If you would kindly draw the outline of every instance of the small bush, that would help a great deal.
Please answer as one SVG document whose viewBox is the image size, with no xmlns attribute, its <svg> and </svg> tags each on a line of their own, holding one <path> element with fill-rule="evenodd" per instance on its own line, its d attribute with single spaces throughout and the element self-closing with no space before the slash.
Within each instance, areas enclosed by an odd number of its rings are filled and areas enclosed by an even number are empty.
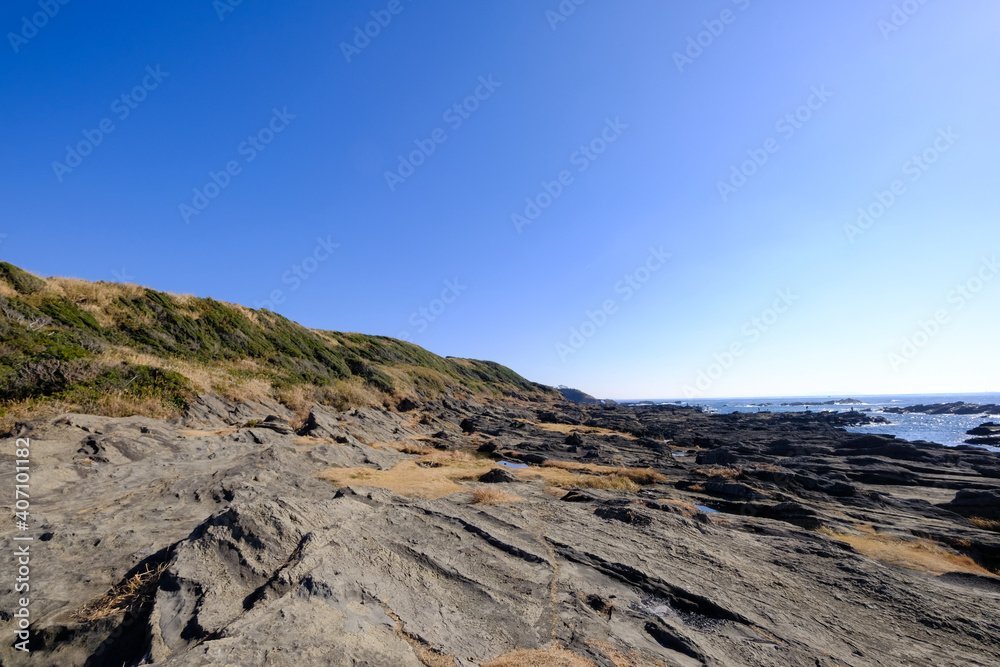
<svg viewBox="0 0 1000 667">
<path fill-rule="evenodd" d="M 20 294 L 31 294 L 39 291 L 45 287 L 45 281 L 32 275 L 13 265 L 6 262 L 0 262 L 0 280 L 4 280 L 11 287 Z"/>
</svg>

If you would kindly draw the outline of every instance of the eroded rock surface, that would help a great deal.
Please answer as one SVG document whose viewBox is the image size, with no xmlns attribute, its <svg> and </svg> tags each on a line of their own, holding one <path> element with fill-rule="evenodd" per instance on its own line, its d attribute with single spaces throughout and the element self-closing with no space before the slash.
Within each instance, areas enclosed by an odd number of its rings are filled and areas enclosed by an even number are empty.
<svg viewBox="0 0 1000 667">
<path fill-rule="evenodd" d="M 519 649 L 565 648 L 594 665 L 744 666 L 995 665 L 1000 661 L 1000 577 L 1000 534 L 968 520 L 999 518 L 1000 455 L 969 447 L 954 449 L 884 436 L 849 434 L 839 427 L 864 421 L 862 414 L 705 414 L 692 409 L 559 403 L 545 406 L 465 404 L 455 400 L 341 412 L 317 406 L 293 433 L 294 416 L 276 404 L 232 404 L 204 396 L 179 423 L 72 415 L 23 424 L 18 435 L 32 442 L 32 563 L 33 665 L 334 665 L 399 666 L 480 665 Z M 388 472 L 425 450 L 528 462 L 528 469 L 460 480 L 461 492 L 426 500 L 359 482 L 337 486 L 317 476 L 334 467 Z M 638 489 L 552 488 L 552 479 L 531 475 L 553 460 L 577 470 L 649 468 L 660 474 Z M 924 568 L 869 555 L 848 534 L 888 549 L 922 539 L 948 553 Z M 94 619 L 94 602 L 149 571 L 151 584 L 129 604 Z M 517 501 L 475 502 L 479 488 L 512 494 Z M 3 664 L 26 664 L 5 639 L 0 651 Z M 1 443 L 5 463 L 12 463 L 13 438 Z M 14 568 L 9 551 L 3 552 L 3 572 Z M 955 562 L 955 573 L 934 569 L 941 563 Z M 9 601 L 12 582 L 3 580 L 0 589 Z"/>
</svg>

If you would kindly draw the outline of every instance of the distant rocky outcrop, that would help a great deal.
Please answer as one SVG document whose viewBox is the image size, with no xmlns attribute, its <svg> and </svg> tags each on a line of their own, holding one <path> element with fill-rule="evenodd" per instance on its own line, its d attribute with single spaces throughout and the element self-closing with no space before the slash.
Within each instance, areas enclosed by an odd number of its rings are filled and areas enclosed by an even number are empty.
<svg viewBox="0 0 1000 667">
<path fill-rule="evenodd" d="M 908 413 L 937 414 L 971 415 L 980 414 L 993 414 L 1000 413 L 1000 405 L 994 404 L 971 404 L 961 401 L 957 402 L 925 405 L 921 404 L 904 407 L 886 407 L 882 411 L 889 414 L 904 414 Z"/>
<path fill-rule="evenodd" d="M 813 406 L 853 405 L 860 405 L 864 402 L 851 398 L 844 399 L 830 400 L 822 402 L 787 402 L 780 405 L 790 407 Z M 769 403 L 767 404 L 760 404 L 763 405 L 770 405 Z"/>
</svg>

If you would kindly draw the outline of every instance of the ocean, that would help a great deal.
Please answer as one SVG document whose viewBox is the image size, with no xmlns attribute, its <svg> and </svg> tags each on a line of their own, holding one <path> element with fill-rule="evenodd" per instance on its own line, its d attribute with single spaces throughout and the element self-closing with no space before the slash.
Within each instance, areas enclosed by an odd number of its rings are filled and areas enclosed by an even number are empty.
<svg viewBox="0 0 1000 667">
<path fill-rule="evenodd" d="M 886 417 L 892 423 L 848 428 L 850 432 L 890 434 L 906 440 L 924 440 L 950 446 L 965 444 L 964 440 L 971 437 L 965 432 L 987 421 L 1000 422 L 1000 414 L 954 415 L 898 414 L 884 414 L 883 409 L 887 407 L 902 407 L 920 404 L 952 403 L 959 401 L 972 404 L 1000 404 L 1000 393 L 967 394 L 857 395 L 852 396 L 836 395 L 825 397 L 775 397 L 678 400 L 628 400 L 621 403 L 666 403 L 700 406 L 708 412 L 726 413 L 767 411 L 776 412 L 828 411 L 870 410 L 871 414 Z M 820 402 L 848 398 L 859 400 L 862 404 L 818 406 L 782 406 L 781 403 L 802 402 Z M 984 449 L 1000 452 L 1000 448 L 981 445 Z"/>
</svg>

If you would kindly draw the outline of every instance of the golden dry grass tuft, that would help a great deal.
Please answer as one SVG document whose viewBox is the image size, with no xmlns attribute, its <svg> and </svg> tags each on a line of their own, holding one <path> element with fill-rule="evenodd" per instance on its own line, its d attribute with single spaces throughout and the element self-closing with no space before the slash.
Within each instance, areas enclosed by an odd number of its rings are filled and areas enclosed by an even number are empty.
<svg viewBox="0 0 1000 667">
<path fill-rule="evenodd" d="M 732 480 L 738 479 L 743 473 L 741 468 L 724 467 L 720 466 L 716 466 L 708 468 L 696 468 L 695 472 L 710 478 Z"/>
<path fill-rule="evenodd" d="M 549 460 L 543 462 L 543 466 L 573 471 L 585 472 L 594 474 L 615 475 L 626 478 L 640 485 L 648 485 L 666 481 L 666 477 L 650 468 L 629 468 L 572 462 Z"/>
<path fill-rule="evenodd" d="M 553 647 L 546 649 L 521 649 L 501 656 L 482 664 L 482 667 L 597 667 L 594 663 L 570 651 L 561 648 Z"/>
<path fill-rule="evenodd" d="M 137 573 L 120 585 L 114 588 L 104 595 L 73 614 L 75 618 L 87 622 L 95 621 L 125 612 L 134 611 L 152 599 L 158 586 L 160 578 L 167 567 L 166 563 L 153 567 L 148 566 L 145 571 Z"/>
<path fill-rule="evenodd" d="M 634 649 L 630 650 L 628 654 L 622 652 L 609 642 L 605 641 L 588 641 L 588 646 L 595 648 L 605 655 L 616 667 L 667 667 L 667 664 L 656 658 L 644 654 Z"/>
<path fill-rule="evenodd" d="M 694 504 L 684 501 L 672 499 L 659 499 L 657 502 L 670 505 L 676 508 L 684 516 L 688 518 L 692 518 L 700 512 Z"/>
<path fill-rule="evenodd" d="M 522 497 L 516 495 L 495 487 L 485 487 L 474 490 L 472 494 L 472 504 L 495 505 L 524 501 Z"/>
<path fill-rule="evenodd" d="M 938 575 L 956 571 L 988 576 L 996 576 L 969 557 L 955 552 L 940 544 L 927 539 L 906 540 L 878 533 L 869 525 L 856 525 L 859 534 L 834 531 L 826 527 L 819 528 L 818 532 L 849 544 L 862 555 L 890 565 Z"/>
<path fill-rule="evenodd" d="M 594 435 L 617 436 L 629 439 L 636 439 L 634 435 L 627 433 L 599 427 L 592 427 L 568 424 L 546 423 L 538 423 L 523 419 L 516 420 L 537 427 L 543 430 L 565 434 L 576 433 L 583 435 Z"/>
<path fill-rule="evenodd" d="M 475 458 L 466 452 L 433 450 L 415 459 L 398 462 L 391 470 L 378 470 L 366 467 L 354 468 L 333 468 L 322 472 L 317 476 L 338 486 L 373 486 L 387 489 L 403 496 L 437 499 L 451 494 L 469 490 L 455 482 L 474 480 L 493 466 L 492 461 Z"/>
<path fill-rule="evenodd" d="M 607 467 L 612 473 L 579 474 L 559 466 L 544 466 L 519 469 L 514 471 L 515 476 L 525 481 L 542 480 L 551 486 L 563 488 L 586 488 L 629 491 L 634 492 L 640 490 L 640 486 L 629 478 L 620 474 L 621 469 L 611 467 Z"/>
<path fill-rule="evenodd" d="M 978 517 L 973 517 L 968 520 L 978 527 L 982 529 L 996 532 L 1000 532 L 1000 521 Z"/>
</svg>

